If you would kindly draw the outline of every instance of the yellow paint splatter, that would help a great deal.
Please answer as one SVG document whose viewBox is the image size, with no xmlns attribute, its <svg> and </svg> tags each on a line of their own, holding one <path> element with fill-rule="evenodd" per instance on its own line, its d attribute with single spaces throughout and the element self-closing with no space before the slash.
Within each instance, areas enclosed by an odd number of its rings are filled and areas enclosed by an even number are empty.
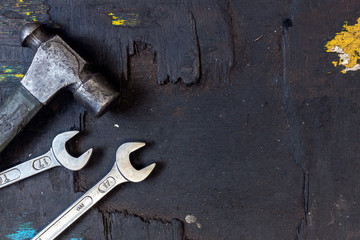
<svg viewBox="0 0 360 240">
<path fill-rule="evenodd" d="M 345 73 L 349 71 L 356 71 L 360 69 L 360 64 L 357 63 L 360 59 L 360 17 L 355 25 L 349 25 L 346 21 L 343 27 L 343 31 L 337 33 L 334 39 L 328 42 L 325 46 L 327 52 L 334 52 L 338 53 L 339 59 L 340 60 L 332 62 L 335 67 L 341 65 L 346 68 L 340 72 Z"/>
<path fill-rule="evenodd" d="M 0 82 L 3 81 L 4 81 L 10 78 L 15 78 L 20 80 L 25 76 L 22 74 L 0 74 Z"/>
<path fill-rule="evenodd" d="M 9 66 L 0 66 L 0 83 L 1 81 L 14 80 L 21 80 L 24 76 L 24 74 L 23 74 L 25 71 L 24 67 L 20 65 L 11 66 L 7 65 Z M 18 64 L 17 62 L 16 64 Z"/>
<path fill-rule="evenodd" d="M 111 16 L 112 22 L 112 24 L 116 26 L 133 27 L 139 24 L 140 23 L 139 14 L 133 13 L 119 13 L 115 15 L 114 13 L 108 13 L 109 16 Z"/>
<path fill-rule="evenodd" d="M 22 74 L 12 74 L 14 77 L 19 78 L 23 78 L 25 76 Z"/>
</svg>

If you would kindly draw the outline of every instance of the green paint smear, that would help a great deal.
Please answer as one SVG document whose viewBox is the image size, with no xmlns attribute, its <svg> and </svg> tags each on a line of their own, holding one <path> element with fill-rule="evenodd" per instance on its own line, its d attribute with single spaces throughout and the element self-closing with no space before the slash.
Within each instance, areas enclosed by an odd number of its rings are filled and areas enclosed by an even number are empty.
<svg viewBox="0 0 360 240">
<path fill-rule="evenodd" d="M 18 65 L 10 65 L 4 66 L 6 65 L 0 66 L 0 82 L 2 81 L 17 80 L 21 80 L 23 77 L 25 72 L 25 68 L 21 65 L 20 64 Z"/>
<path fill-rule="evenodd" d="M 31 225 L 31 222 L 27 222 L 27 223 L 22 224 L 16 232 L 17 233 L 10 234 L 6 236 L 8 239 L 15 240 L 23 240 L 30 239 L 35 236 L 36 231 L 35 230 Z"/>
</svg>

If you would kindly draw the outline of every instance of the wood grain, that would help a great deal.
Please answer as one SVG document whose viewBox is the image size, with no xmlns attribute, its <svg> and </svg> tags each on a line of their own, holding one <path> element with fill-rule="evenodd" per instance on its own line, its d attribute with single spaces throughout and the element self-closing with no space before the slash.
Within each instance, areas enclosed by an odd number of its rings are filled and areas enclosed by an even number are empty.
<svg viewBox="0 0 360 240">
<path fill-rule="evenodd" d="M 66 232 L 62 238 L 105 239 L 296 239 L 359 239 L 359 209 L 358 204 L 359 166 L 359 101 L 358 72 L 344 74 L 332 64 L 337 55 L 326 52 L 325 44 L 341 31 L 345 21 L 353 24 L 358 18 L 359 2 L 354 0 L 346 1 L 325 0 L 313 1 L 124 1 L 71 1 L 47 0 L 45 10 L 50 9 L 43 19 L 50 19 L 60 27 L 54 29 L 74 48 L 120 89 L 122 96 L 121 102 L 103 117 L 96 119 L 74 102 L 70 93 L 62 92 L 45 108 L 0 156 L 0 169 L 5 169 L 29 157 L 47 151 L 54 135 L 70 129 L 83 130 L 82 136 L 69 144 L 69 149 L 76 155 L 91 147 L 95 148 L 94 156 L 86 169 L 74 174 L 62 169 L 56 169 L 1 190 L 0 211 L 6 220 L 0 229 L 0 236 L 9 236 L 30 221 L 32 229 L 39 230 L 107 173 L 113 164 L 117 147 L 127 141 L 144 141 L 148 146 L 131 156 L 133 164 L 139 168 L 155 161 L 158 167 L 146 181 L 136 184 L 129 183 L 112 192 L 89 213 Z M 0 42 L 0 70 L 6 80 L 0 82 L 1 105 L 18 84 L 19 78 L 5 74 L 6 69 L 19 63 L 19 75 L 29 66 L 34 53 L 11 43 L 14 35 L 3 33 Z M 16 22 L 16 15 L 10 12 L 1 18 Z M 168 81 L 174 83 L 180 80 L 185 84 L 163 84 Z"/>
<path fill-rule="evenodd" d="M 91 40 L 86 46 L 92 50 L 91 59 L 95 60 L 98 65 L 107 68 L 120 68 L 124 77 L 128 78 L 129 57 L 135 53 L 134 42 L 141 41 L 153 46 L 154 60 L 157 64 L 157 82 L 163 84 L 169 81 L 174 83 L 181 79 L 184 84 L 190 85 L 199 81 L 201 75 L 209 75 L 210 80 L 217 83 L 219 78 L 227 84 L 232 63 L 232 42 L 230 34 L 229 21 L 222 9 L 218 7 L 216 1 L 206 1 L 206 3 L 183 1 L 176 3 L 165 4 L 161 2 L 145 3 L 141 1 L 91 1 L 78 1 L 69 3 L 72 11 L 60 11 L 62 5 L 61 1 L 48 1 L 51 6 L 50 13 L 58 24 L 62 25 L 67 32 L 71 33 L 71 37 L 75 39 L 84 38 Z M 107 29 L 105 34 L 99 34 L 92 29 L 99 28 Z M 63 24 L 67 21 L 74 21 L 78 24 Z M 129 24 L 131 19 L 134 24 Z M 82 26 L 93 26 L 88 28 Z"/>
<path fill-rule="evenodd" d="M 25 23 L 33 21 L 38 21 L 46 23 L 49 21 L 49 16 L 47 13 L 49 7 L 44 0 L 2 0 L 0 4 L 0 44 L 13 45 L 20 45 L 19 37 L 19 33 L 20 29 Z"/>
</svg>

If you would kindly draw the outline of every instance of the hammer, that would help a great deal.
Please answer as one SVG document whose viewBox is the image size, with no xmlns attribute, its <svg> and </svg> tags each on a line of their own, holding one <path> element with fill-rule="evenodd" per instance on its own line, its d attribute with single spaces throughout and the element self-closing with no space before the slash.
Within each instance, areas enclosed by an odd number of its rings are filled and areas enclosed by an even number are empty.
<svg viewBox="0 0 360 240">
<path fill-rule="evenodd" d="M 46 33 L 42 23 L 35 22 L 26 24 L 23 27 L 20 35 L 22 46 L 29 47 L 36 52 L 33 60 L 27 72 L 21 81 L 21 85 L 2 107 L 0 110 L 0 153 L 10 142 L 36 114 L 41 108 L 49 102 L 56 93 L 65 88 L 71 91 L 75 99 L 84 107 L 98 117 L 102 115 L 115 100 L 119 97 L 119 93 L 110 84 L 106 82 L 104 77 L 98 73 L 94 73 L 89 70 L 89 64 L 70 47 L 58 35 L 52 36 Z"/>
</svg>

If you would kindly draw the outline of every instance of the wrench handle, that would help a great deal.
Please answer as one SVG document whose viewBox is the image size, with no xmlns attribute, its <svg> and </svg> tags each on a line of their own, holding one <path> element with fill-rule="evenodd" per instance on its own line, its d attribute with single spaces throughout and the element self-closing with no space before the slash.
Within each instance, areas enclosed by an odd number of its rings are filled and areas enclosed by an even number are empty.
<svg viewBox="0 0 360 240">
<path fill-rule="evenodd" d="M 21 85 L 16 91 L 1 108 L 0 111 L 0 153 L 10 142 L 23 128 L 41 108 L 44 105 L 40 102 L 29 92 Z"/>
<path fill-rule="evenodd" d="M 56 160 L 51 151 L 50 151 L 45 154 L 36 158 L 27 161 L 16 166 L 6 170 L 0 173 L 0 189 L 9 185 L 17 182 L 29 177 L 47 170 L 51 168 L 59 166 L 61 164 Z"/>
<path fill-rule="evenodd" d="M 74 203 L 52 222 L 31 240 L 47 240 L 56 238 L 60 234 L 94 205 L 102 198 L 114 188 L 118 185 L 127 181 L 119 172 L 115 164 L 111 171 L 101 180 Z"/>
</svg>

